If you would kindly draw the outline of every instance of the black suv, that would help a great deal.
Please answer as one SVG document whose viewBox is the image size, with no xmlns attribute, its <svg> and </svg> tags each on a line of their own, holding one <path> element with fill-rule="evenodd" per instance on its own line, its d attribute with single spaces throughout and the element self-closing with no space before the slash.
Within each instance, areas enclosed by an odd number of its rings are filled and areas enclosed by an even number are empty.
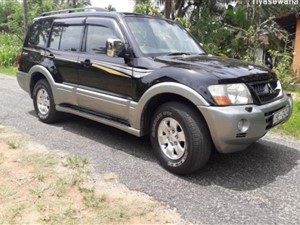
<svg viewBox="0 0 300 225">
<path fill-rule="evenodd" d="M 72 10 L 46 13 L 35 19 L 26 37 L 22 51 L 19 57 L 17 77 L 19 84 L 33 99 L 34 107 L 38 117 L 42 122 L 51 123 L 57 120 L 62 112 L 70 113 L 109 125 L 137 136 L 150 135 L 154 151 L 163 167 L 174 173 L 183 174 L 194 172 L 203 166 L 208 161 L 212 148 L 216 148 L 221 154 L 242 150 L 266 134 L 269 129 L 288 120 L 292 110 L 292 101 L 289 95 L 285 94 L 276 75 L 265 67 L 252 65 L 236 60 L 208 55 L 194 38 L 176 22 L 165 19 L 130 13 L 107 12 L 98 8 L 94 11 L 76 12 Z"/>
</svg>

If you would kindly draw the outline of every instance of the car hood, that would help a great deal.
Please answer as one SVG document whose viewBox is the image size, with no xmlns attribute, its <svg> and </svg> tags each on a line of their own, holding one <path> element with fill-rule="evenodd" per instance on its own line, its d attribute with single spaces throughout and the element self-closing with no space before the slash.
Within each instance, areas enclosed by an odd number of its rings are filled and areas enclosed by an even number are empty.
<svg viewBox="0 0 300 225">
<path fill-rule="evenodd" d="M 254 80 L 269 79 L 275 75 L 268 68 L 261 66 L 251 64 L 238 60 L 228 58 L 212 56 L 213 55 L 200 55 L 198 56 L 166 56 L 156 57 L 155 61 L 163 63 L 169 67 L 183 68 L 196 71 L 203 75 L 206 74 L 209 76 L 215 76 L 221 80 L 230 80 L 235 79 L 244 81 Z"/>
</svg>

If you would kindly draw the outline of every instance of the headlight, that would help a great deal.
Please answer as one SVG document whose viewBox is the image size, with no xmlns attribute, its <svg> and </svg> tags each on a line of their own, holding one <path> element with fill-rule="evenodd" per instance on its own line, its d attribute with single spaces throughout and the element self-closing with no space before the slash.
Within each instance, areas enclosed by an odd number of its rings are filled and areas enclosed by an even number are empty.
<svg viewBox="0 0 300 225">
<path fill-rule="evenodd" d="M 236 105 L 240 105 L 253 103 L 253 100 L 248 88 L 245 84 L 239 83 L 241 84 L 215 85 L 209 86 L 208 88 L 213 98 L 217 104 L 221 106 Z"/>
<path fill-rule="evenodd" d="M 283 91 L 282 86 L 280 81 L 278 79 L 277 84 L 277 88 L 275 88 L 280 90 L 280 94 L 279 92 L 278 97 L 281 97 L 283 95 Z"/>
</svg>

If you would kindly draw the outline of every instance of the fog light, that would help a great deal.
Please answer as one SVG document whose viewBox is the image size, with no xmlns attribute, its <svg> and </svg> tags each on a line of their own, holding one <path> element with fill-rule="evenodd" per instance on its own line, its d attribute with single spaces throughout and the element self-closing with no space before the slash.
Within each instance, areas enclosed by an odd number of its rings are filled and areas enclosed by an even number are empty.
<svg viewBox="0 0 300 225">
<path fill-rule="evenodd" d="M 241 119 L 238 123 L 237 127 L 239 131 L 240 132 L 244 133 L 247 132 L 248 128 L 249 130 L 250 122 L 246 119 Z"/>
</svg>

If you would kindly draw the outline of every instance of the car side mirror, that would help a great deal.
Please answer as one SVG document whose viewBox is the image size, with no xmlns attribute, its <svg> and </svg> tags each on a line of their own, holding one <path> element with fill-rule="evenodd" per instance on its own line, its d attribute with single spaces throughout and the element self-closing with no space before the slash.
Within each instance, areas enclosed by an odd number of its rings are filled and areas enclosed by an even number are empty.
<svg viewBox="0 0 300 225">
<path fill-rule="evenodd" d="M 125 47 L 125 43 L 118 39 L 109 38 L 106 42 L 106 55 L 110 57 L 117 57 L 124 51 Z"/>
</svg>

